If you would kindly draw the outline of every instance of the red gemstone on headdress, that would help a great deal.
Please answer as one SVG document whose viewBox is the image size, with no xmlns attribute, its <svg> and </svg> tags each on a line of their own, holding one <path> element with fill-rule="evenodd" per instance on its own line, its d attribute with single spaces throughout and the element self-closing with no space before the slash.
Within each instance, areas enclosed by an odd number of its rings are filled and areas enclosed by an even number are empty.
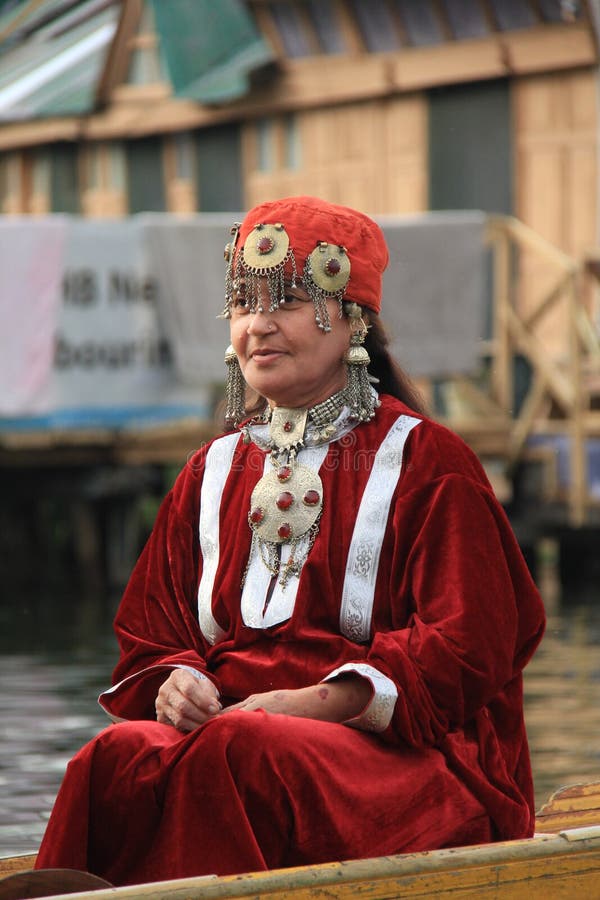
<svg viewBox="0 0 600 900">
<path fill-rule="evenodd" d="M 341 267 L 340 263 L 335 257 L 330 257 L 326 262 L 324 268 L 327 275 L 333 276 L 337 275 L 340 271 Z"/>
<path fill-rule="evenodd" d="M 268 253 L 272 251 L 274 247 L 274 241 L 271 237 L 267 236 L 263 236 L 257 243 L 257 249 L 260 254 L 264 254 Z"/>
<path fill-rule="evenodd" d="M 276 501 L 277 507 L 282 510 L 287 510 L 292 504 L 294 500 L 294 496 L 291 492 L 287 491 L 283 491 L 278 497 Z"/>
<path fill-rule="evenodd" d="M 320 500 L 320 495 L 318 491 L 310 489 L 305 492 L 303 499 L 304 503 L 309 506 L 314 506 L 318 504 Z"/>
<path fill-rule="evenodd" d="M 284 482 L 288 480 L 291 476 L 292 472 L 291 468 L 288 466 L 281 466 L 277 472 L 277 477 L 280 482 Z"/>
<path fill-rule="evenodd" d="M 291 526 L 287 523 L 284 523 L 278 527 L 278 534 L 281 539 L 285 540 L 290 538 L 292 534 Z"/>
<path fill-rule="evenodd" d="M 263 521 L 264 517 L 264 510 L 260 507 L 256 507 L 250 511 L 250 519 L 253 524 L 258 524 Z"/>
<path fill-rule="evenodd" d="M 292 423 L 288 419 L 283 425 L 283 429 L 286 433 L 291 431 L 293 427 Z"/>
</svg>

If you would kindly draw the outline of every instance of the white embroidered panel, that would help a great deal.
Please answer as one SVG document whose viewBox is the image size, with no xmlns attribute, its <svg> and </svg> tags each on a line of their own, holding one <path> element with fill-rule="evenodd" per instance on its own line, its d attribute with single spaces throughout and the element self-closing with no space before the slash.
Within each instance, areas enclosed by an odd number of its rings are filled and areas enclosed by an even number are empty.
<svg viewBox="0 0 600 900">
<path fill-rule="evenodd" d="M 376 579 L 381 549 L 387 523 L 391 501 L 401 472 L 404 446 L 409 433 L 421 420 L 403 415 L 393 424 L 377 451 L 358 511 L 349 550 L 345 574 L 340 615 L 340 629 L 342 634 L 357 643 L 369 640 Z"/>
<path fill-rule="evenodd" d="M 201 632 L 212 645 L 222 639 L 224 632 L 213 617 L 212 610 L 212 597 L 215 577 L 219 561 L 220 534 L 219 529 L 219 516 L 223 489 L 231 468 L 232 458 L 239 440 L 239 434 L 235 433 L 223 437 L 213 442 L 206 455 L 204 475 L 200 497 L 199 538 L 203 562 L 203 571 L 198 590 L 198 616 Z"/>
<path fill-rule="evenodd" d="M 299 582 L 299 577 L 292 576 L 284 589 L 277 580 L 273 589 L 270 601 L 265 609 L 272 576 L 262 560 L 259 548 L 255 545 L 247 572 L 241 600 L 242 617 L 245 625 L 256 629 L 267 628 L 285 621 L 291 617 L 295 604 Z M 315 448 L 303 448 L 297 455 L 296 459 L 298 463 L 318 472 L 327 454 L 329 445 L 325 444 Z M 290 554 L 290 545 L 282 544 L 281 549 L 281 567 L 285 566 Z M 309 539 L 307 535 L 297 546 L 297 556 L 302 559 Z M 266 456 L 264 470 L 265 474 L 272 469 L 270 458 Z"/>
</svg>

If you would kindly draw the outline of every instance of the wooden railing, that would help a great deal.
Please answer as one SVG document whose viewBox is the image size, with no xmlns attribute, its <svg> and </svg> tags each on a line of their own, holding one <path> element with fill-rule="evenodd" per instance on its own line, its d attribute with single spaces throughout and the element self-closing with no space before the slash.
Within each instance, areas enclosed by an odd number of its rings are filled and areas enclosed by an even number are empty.
<svg viewBox="0 0 600 900">
<path fill-rule="evenodd" d="M 449 424 L 466 438 L 482 456 L 501 458 L 509 475 L 530 452 L 530 438 L 535 435 L 562 435 L 569 441 L 569 475 L 566 496 L 554 479 L 552 500 L 562 500 L 566 505 L 569 524 L 576 527 L 585 524 L 591 507 L 599 505 L 589 493 L 586 443 L 590 437 L 600 436 L 600 410 L 595 410 L 593 400 L 600 397 L 600 340 L 597 326 L 594 322 L 597 282 L 600 277 L 600 255 L 578 260 L 568 256 L 518 220 L 508 217 L 490 217 L 486 235 L 492 252 L 492 336 L 482 347 L 487 363 L 484 377 L 453 379 L 453 389 L 460 400 L 454 413 L 448 415 Z M 517 357 L 526 359 L 530 373 L 527 390 L 515 410 L 515 374 Z M 543 274 L 543 289 L 539 291 L 523 276 L 529 265 Z M 551 345 L 547 343 L 548 323 L 554 316 Z"/>
</svg>

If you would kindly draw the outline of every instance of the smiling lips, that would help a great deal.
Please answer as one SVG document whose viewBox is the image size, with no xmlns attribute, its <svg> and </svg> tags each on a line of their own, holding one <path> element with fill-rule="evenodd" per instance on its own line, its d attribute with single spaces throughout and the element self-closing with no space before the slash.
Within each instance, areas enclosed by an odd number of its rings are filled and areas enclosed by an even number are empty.
<svg viewBox="0 0 600 900">
<path fill-rule="evenodd" d="M 283 355 L 285 351 L 275 348 L 264 347 L 253 350 L 250 356 L 253 360 L 261 362 L 266 362 Z"/>
</svg>

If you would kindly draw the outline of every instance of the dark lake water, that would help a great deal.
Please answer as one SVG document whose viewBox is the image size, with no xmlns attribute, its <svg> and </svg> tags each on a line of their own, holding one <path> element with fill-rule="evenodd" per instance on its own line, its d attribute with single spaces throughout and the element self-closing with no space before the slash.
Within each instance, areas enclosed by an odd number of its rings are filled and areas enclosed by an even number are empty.
<svg viewBox="0 0 600 900">
<path fill-rule="evenodd" d="M 68 760 L 83 743 L 107 723 L 95 700 L 100 690 L 107 686 L 117 653 L 110 626 L 117 600 L 70 597 L 63 603 L 57 590 L 46 590 L 29 597 L 5 595 L 0 612 L 0 708 L 2 735 L 0 743 L 0 856 L 36 851 Z M 540 648 L 526 672 L 526 711 L 538 806 L 560 785 L 600 779 L 600 589 L 591 591 L 586 605 L 573 606 L 560 597 L 554 579 L 541 574 L 542 588 L 549 615 L 547 633 Z"/>
</svg>

